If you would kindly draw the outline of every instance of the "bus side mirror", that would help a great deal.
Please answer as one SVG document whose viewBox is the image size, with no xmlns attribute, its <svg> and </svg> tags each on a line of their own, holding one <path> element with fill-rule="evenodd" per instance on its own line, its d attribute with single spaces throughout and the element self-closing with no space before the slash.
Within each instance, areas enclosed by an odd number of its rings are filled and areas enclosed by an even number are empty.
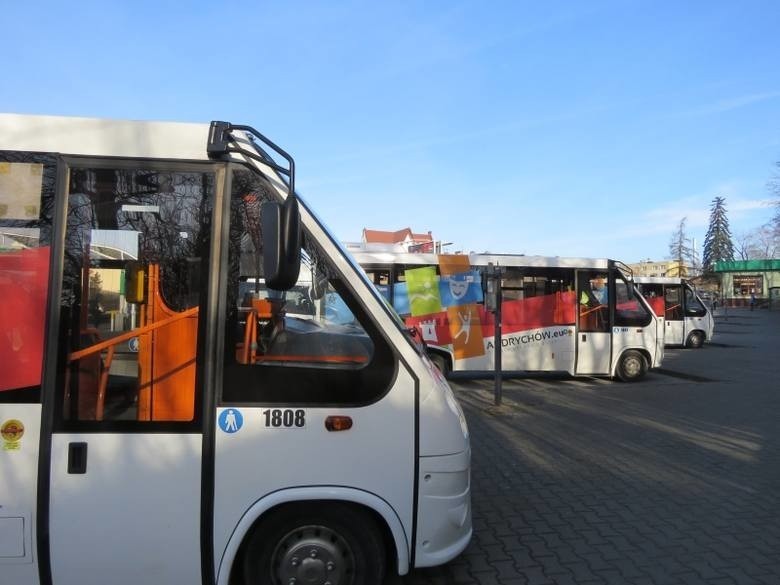
<svg viewBox="0 0 780 585">
<path fill-rule="evenodd" d="M 145 293 L 145 272 L 143 264 L 139 262 L 128 262 L 125 269 L 125 296 L 126 302 L 136 304 L 142 304 L 146 302 Z"/>
<path fill-rule="evenodd" d="M 262 219 L 263 259 L 264 276 L 267 287 L 276 290 L 288 290 L 296 284 L 300 270 L 300 258 L 301 236 L 300 216 L 297 199 L 293 196 L 288 196 L 283 205 L 274 201 L 267 201 L 262 204 Z"/>
</svg>

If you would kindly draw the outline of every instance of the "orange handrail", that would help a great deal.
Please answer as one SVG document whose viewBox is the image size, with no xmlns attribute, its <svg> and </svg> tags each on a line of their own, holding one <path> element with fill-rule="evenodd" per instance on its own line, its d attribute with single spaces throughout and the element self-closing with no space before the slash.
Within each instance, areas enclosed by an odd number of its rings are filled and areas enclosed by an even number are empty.
<svg viewBox="0 0 780 585">
<path fill-rule="evenodd" d="M 102 421 L 105 408 L 105 402 L 109 373 L 117 345 L 123 342 L 184 319 L 198 314 L 199 307 L 193 307 L 173 316 L 130 331 L 69 354 L 68 361 L 72 362 L 102 351 L 107 349 L 108 351 L 99 380 L 96 405 L 95 420 Z"/>
<path fill-rule="evenodd" d="M 579 313 L 581 317 L 589 314 L 603 307 L 604 307 L 608 306 L 605 304 L 599 304 L 599 305 L 588 310 L 583 311 L 582 309 L 582 305 L 580 305 L 580 313 Z"/>
<path fill-rule="evenodd" d="M 334 356 L 306 355 L 291 355 L 287 354 L 281 355 L 270 355 L 266 354 L 257 360 L 263 362 L 270 361 L 283 362 L 290 361 L 310 363 L 366 363 L 369 359 L 365 356 Z"/>
<path fill-rule="evenodd" d="M 120 343 L 183 319 L 197 314 L 200 307 L 193 307 L 173 316 L 133 330 L 119 335 L 110 339 L 83 349 L 71 353 L 68 357 L 69 362 L 77 360 L 97 352 L 107 349 Z"/>
</svg>

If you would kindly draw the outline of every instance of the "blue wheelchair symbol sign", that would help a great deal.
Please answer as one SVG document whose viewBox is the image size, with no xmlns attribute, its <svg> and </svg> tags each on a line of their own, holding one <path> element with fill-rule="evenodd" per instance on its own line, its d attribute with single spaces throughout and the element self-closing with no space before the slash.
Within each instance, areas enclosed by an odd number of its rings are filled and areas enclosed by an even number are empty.
<svg viewBox="0 0 780 585">
<path fill-rule="evenodd" d="M 230 408 L 222 411 L 218 418 L 219 427 L 226 433 L 231 434 L 238 432 L 243 425 L 243 417 L 239 410 L 234 408 Z"/>
</svg>

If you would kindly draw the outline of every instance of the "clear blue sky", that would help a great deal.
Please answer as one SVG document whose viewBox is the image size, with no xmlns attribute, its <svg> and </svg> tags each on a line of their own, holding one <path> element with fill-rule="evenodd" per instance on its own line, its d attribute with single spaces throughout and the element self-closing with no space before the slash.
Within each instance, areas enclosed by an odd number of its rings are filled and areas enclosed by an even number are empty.
<svg viewBox="0 0 780 585">
<path fill-rule="evenodd" d="M 188 121 L 220 119 L 253 125 L 296 157 L 299 190 L 342 241 L 359 241 L 363 228 L 393 230 L 408 227 L 454 244 L 449 250 L 611 257 L 629 262 L 668 257 L 670 238 L 681 218 L 688 216 L 688 235 L 702 245 L 713 197 L 724 195 L 734 236 L 760 226 L 771 218 L 767 182 L 776 174 L 775 161 L 780 160 L 780 3 L 774 0 L 525 2 L 515 1 L 296 2 L 238 1 L 190 2 L 97 2 L 5 2 L 3 8 L 3 73 L 0 85 L 0 111 Z"/>
</svg>

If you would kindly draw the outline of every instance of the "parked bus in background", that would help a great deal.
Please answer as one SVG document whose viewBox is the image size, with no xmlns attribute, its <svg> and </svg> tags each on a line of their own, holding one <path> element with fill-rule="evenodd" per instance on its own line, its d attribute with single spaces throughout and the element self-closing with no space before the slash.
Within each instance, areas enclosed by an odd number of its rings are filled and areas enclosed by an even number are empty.
<svg viewBox="0 0 780 585">
<path fill-rule="evenodd" d="M 261 584 L 378 585 L 387 569 L 399 573 L 447 562 L 465 548 L 471 535 L 469 434 L 463 414 L 446 381 L 359 268 L 294 191 L 294 160 L 249 126 L 139 122 L 1 114 L 0 119 L 0 533 L 0 583 L 20 585 Z M 339 320 L 330 319 L 329 305 L 341 307 Z"/>
<path fill-rule="evenodd" d="M 574 375 L 603 375 L 630 381 L 640 379 L 650 367 L 660 366 L 663 356 L 663 318 L 655 316 L 644 298 L 635 292 L 630 270 L 619 262 L 605 259 L 555 258 L 514 255 L 441 255 L 409 253 L 355 252 L 354 256 L 370 279 L 409 326 L 419 330 L 431 358 L 442 371 L 487 371 L 494 368 L 494 316 L 486 307 L 484 290 L 489 266 L 501 267 L 501 370 L 527 372 L 562 371 Z"/>
<path fill-rule="evenodd" d="M 672 277 L 636 277 L 635 281 L 638 288 L 651 306 L 656 314 L 664 317 L 666 322 L 665 339 L 666 345 L 700 348 L 705 341 L 711 341 L 714 331 L 714 319 L 712 313 L 693 288 L 685 279 Z"/>
</svg>

